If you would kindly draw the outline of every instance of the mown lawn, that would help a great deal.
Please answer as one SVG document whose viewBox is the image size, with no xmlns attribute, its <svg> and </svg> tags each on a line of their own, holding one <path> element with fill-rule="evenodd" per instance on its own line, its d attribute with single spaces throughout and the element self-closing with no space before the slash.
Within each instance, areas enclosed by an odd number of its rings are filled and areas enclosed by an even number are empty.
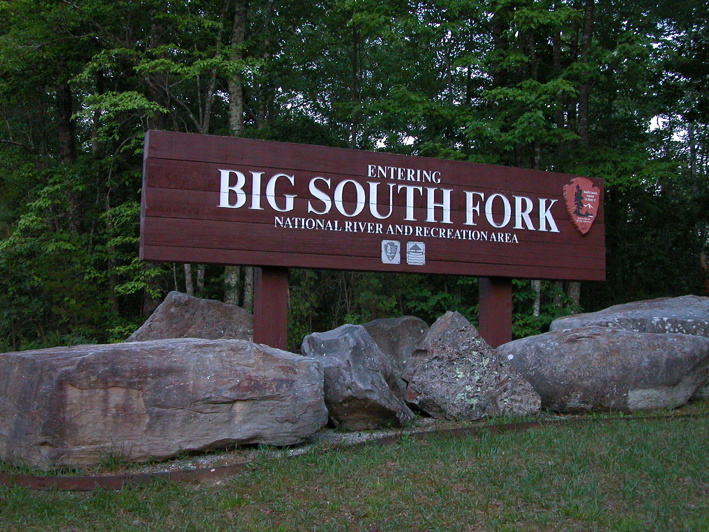
<svg viewBox="0 0 709 532">
<path fill-rule="evenodd" d="M 119 490 L 82 493 L 32 490 L 16 487 L 0 487 L 0 530 L 34 530 L 267 530 L 425 531 L 430 530 L 619 530 L 636 531 L 709 530 L 709 418 L 668 415 L 660 419 L 632 419 L 621 417 L 610 421 L 552 426 L 520 432 L 460 437 L 437 435 L 421 440 L 405 437 L 397 444 L 318 449 L 299 457 L 274 460 L 257 458 L 246 472 L 209 484 L 161 482 Z"/>
</svg>

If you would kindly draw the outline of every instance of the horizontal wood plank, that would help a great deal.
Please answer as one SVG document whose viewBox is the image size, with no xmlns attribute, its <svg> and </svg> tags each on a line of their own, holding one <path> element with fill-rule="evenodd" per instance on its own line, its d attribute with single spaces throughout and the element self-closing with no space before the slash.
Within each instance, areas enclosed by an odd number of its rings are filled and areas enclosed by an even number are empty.
<svg viewBox="0 0 709 532">
<path fill-rule="evenodd" d="M 268 224 L 204 221 L 170 218 L 157 223 L 148 222 L 143 240 L 146 247 L 159 246 L 200 248 L 206 250 L 215 249 L 232 250 L 241 253 L 256 249 L 271 253 L 289 253 L 294 246 L 300 254 L 334 255 L 347 256 L 354 255 L 380 260 L 382 240 L 420 241 L 426 244 L 428 257 L 432 260 L 469 263 L 474 262 L 544 265 L 549 262 L 544 252 L 560 257 L 555 265 L 570 268 L 599 268 L 604 264 L 596 257 L 589 258 L 576 253 L 572 245 L 563 241 L 553 244 L 538 242 L 534 245 L 523 241 L 519 244 L 438 238 L 429 238 L 413 235 L 389 235 L 376 233 L 354 234 L 346 231 L 306 230 L 276 228 Z"/>
<path fill-rule="evenodd" d="M 563 187 L 577 176 L 546 172 L 372 152 L 220 137 L 150 131 L 147 137 L 141 222 L 141 256 L 144 260 L 344 269 L 579 280 L 601 280 L 605 278 L 605 228 L 601 200 L 592 228 L 583 236 L 574 226 L 563 195 Z M 403 255 L 408 242 L 423 242 L 426 254 L 421 264 L 407 264 Z M 384 239 L 401 243 L 400 264 L 384 263 L 382 247 Z M 230 171 L 228 187 L 236 187 L 237 172 L 244 176 L 244 185 L 221 196 L 221 171 Z M 381 167 L 400 179 L 371 176 Z M 274 196 L 268 197 L 266 185 L 272 177 L 284 173 L 272 181 Z M 326 199 L 315 195 L 310 187 L 313 179 Z M 377 193 L 378 202 L 371 207 L 368 194 Z M 514 212 L 521 208 L 525 217 L 514 219 Z M 550 230 L 547 213 L 559 231 Z M 591 181 L 602 193 L 602 180 Z M 220 205 L 226 196 L 229 206 Z M 408 181 L 418 177 L 429 181 Z M 428 209 L 429 194 L 433 205 Z"/>
</svg>

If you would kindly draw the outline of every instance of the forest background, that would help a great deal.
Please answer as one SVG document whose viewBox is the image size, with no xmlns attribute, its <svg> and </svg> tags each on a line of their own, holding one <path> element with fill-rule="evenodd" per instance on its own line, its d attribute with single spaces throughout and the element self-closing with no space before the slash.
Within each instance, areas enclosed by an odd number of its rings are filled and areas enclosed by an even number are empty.
<svg viewBox="0 0 709 532">
<path fill-rule="evenodd" d="M 251 306 L 253 270 L 241 267 L 141 263 L 138 259 L 139 216 L 143 138 L 149 128 L 356 148 L 563 172 L 604 178 L 608 271 L 607 282 L 571 283 L 514 280 L 514 330 L 516 337 L 543 331 L 553 317 L 582 309 L 588 311 L 631 300 L 705 292 L 707 242 L 709 235 L 709 7 L 704 1 L 590 0 L 169 0 L 0 0 L 0 350 L 12 350 L 81 343 L 121 341 L 139 326 L 170 289 Z M 477 279 L 465 277 L 293 269 L 290 274 L 290 338 L 294 348 L 305 333 L 376 318 L 412 314 L 431 322 L 446 310 L 458 310 L 474 321 L 477 308 Z"/>
</svg>

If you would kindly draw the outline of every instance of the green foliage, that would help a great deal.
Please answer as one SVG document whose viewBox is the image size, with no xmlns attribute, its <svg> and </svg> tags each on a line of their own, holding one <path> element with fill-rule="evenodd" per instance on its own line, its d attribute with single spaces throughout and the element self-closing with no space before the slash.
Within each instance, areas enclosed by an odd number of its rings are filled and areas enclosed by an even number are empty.
<svg viewBox="0 0 709 532">
<path fill-rule="evenodd" d="M 577 312 L 581 310 L 565 291 L 562 283 L 544 281 L 540 283 L 540 293 L 537 293 L 529 281 L 513 280 L 513 319 L 512 328 L 513 338 L 521 338 L 548 332 L 550 324 L 554 319 Z M 539 298 L 539 315 L 535 314 L 534 305 L 536 298 Z"/>
<path fill-rule="evenodd" d="M 13 347 L 17 347 L 18 339 L 34 332 L 39 339 L 46 336 L 46 323 L 58 323 L 60 329 L 75 336 L 93 335 L 95 328 L 93 314 L 101 314 L 85 296 L 93 293 L 95 271 L 87 252 L 87 238 L 72 227 L 67 227 L 65 223 L 75 216 L 71 205 L 67 205 L 67 195 L 81 194 L 82 188 L 73 172 L 50 177 L 48 184 L 39 190 L 36 198 L 28 204 L 26 212 L 19 220 L 13 232 L 0 245 L 0 266 L 3 272 L 2 278 L 4 306 L 11 307 L 2 323 L 2 328 Z M 31 304 L 18 306 L 10 303 L 16 299 Z"/>
<path fill-rule="evenodd" d="M 144 319 L 168 289 L 186 290 L 185 270 L 177 265 L 146 265 L 137 260 L 142 144 L 147 128 L 231 135 L 229 100 L 236 85 L 243 91 L 245 137 L 357 148 L 558 171 L 604 178 L 609 281 L 583 284 L 580 305 L 588 311 L 631 299 L 702 292 L 708 273 L 701 269 L 700 253 L 709 247 L 707 49 L 707 7 L 694 2 L 594 3 L 593 18 L 581 2 L 502 0 L 490 3 L 449 0 L 416 3 L 334 0 L 327 2 L 248 2 L 244 41 L 232 42 L 237 1 L 93 0 L 64 2 L 0 1 L 0 257 L 0 341 L 6 349 L 62 343 L 120 340 Z M 290 341 L 296 345 L 304 333 L 401 314 L 415 314 L 430 323 L 447 310 L 458 310 L 475 322 L 478 289 L 475 279 L 409 275 L 385 276 L 370 273 L 293 271 L 291 277 Z M 545 282 L 537 293 L 526 280 L 515 284 L 515 336 L 544 331 L 554 316 L 580 309 L 555 283 Z M 207 266 L 200 295 L 222 298 L 223 267 Z"/>
</svg>

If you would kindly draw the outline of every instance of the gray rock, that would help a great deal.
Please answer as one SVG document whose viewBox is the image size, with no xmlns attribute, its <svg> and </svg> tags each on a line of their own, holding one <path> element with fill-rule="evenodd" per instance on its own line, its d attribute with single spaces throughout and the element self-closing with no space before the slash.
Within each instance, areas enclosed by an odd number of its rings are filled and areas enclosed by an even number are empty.
<svg viewBox="0 0 709 532">
<path fill-rule="evenodd" d="M 108 345 L 90 345 L 0 354 L 0 459 L 12 464 L 46 468 L 92 466 L 114 455 L 131 462 L 168 458 L 183 452 L 207 450 L 237 444 L 259 443 L 277 445 L 295 444 L 310 436 L 327 423 L 327 412 L 323 397 L 323 369 L 317 360 L 240 340 L 173 339 Z"/>
<path fill-rule="evenodd" d="M 498 347 L 498 352 L 510 362 L 533 386 L 540 395 L 545 408 L 563 412 L 608 411 L 635 411 L 679 406 L 685 403 L 709 377 L 709 338 L 680 334 L 641 333 L 609 327 L 590 327 L 543 334 L 514 341 Z"/>
<path fill-rule="evenodd" d="M 178 292 L 173 291 L 168 294 L 165 299 L 143 325 L 128 338 L 127 342 L 156 340 L 174 338 L 234 339 L 252 340 L 253 321 L 251 314 L 242 308 L 214 300 L 209 300 L 197 298 Z"/>
<path fill-rule="evenodd" d="M 709 297 L 688 295 L 674 298 L 661 298 L 635 302 L 613 306 L 597 312 L 574 315 L 557 319 L 549 326 L 552 332 L 595 326 L 610 327 L 644 333 L 681 333 L 709 337 Z M 709 398 L 709 382 L 698 388 L 692 399 L 699 400 Z"/>
<path fill-rule="evenodd" d="M 709 297 L 704 297 L 689 295 L 675 298 L 662 298 L 617 305 L 608 308 L 597 312 L 574 315 L 555 319 L 550 326 L 550 331 L 560 331 L 595 326 L 611 327 L 645 333 L 677 333 L 709 336 Z"/>
<path fill-rule="evenodd" d="M 690 399 L 694 401 L 698 401 L 709 400 L 709 384 L 705 384 L 697 389 L 693 396 Z"/>
<path fill-rule="evenodd" d="M 432 325 L 415 354 L 409 359 L 403 377 L 408 383 L 406 400 L 434 418 L 445 418 L 459 420 L 476 420 L 486 416 L 534 414 L 540 412 L 541 400 L 530 384 L 523 379 L 513 367 L 504 363 L 493 349 L 482 339 L 473 325 L 457 312 L 448 312 Z"/>
<path fill-rule="evenodd" d="M 413 353 L 428 329 L 428 325 L 421 319 L 411 316 L 404 316 L 399 318 L 381 319 L 372 321 L 362 325 L 369 333 L 382 352 L 389 360 L 392 370 L 391 378 L 387 380 L 390 387 L 398 398 L 403 399 L 406 391 L 406 383 L 401 377 L 406 363 Z"/>
<path fill-rule="evenodd" d="M 360 430 L 401 426 L 412 420 L 415 416 L 402 400 L 398 399 L 389 387 L 387 380 L 392 380 L 392 369 L 387 359 L 364 327 L 357 325 L 345 325 L 324 333 L 313 333 L 304 338 L 301 349 L 304 355 L 322 359 L 325 379 L 325 399 L 332 422 L 347 430 Z"/>
</svg>

